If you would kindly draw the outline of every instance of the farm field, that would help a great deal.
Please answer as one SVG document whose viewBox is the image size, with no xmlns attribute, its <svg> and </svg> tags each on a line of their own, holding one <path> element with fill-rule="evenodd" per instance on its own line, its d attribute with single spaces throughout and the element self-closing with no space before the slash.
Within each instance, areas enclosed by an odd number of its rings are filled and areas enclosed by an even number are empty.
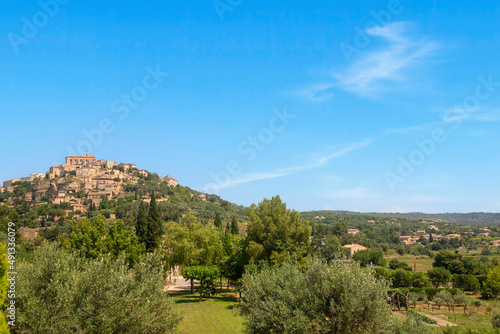
<svg viewBox="0 0 500 334">
<path fill-rule="evenodd" d="M 402 257 L 397 257 L 400 261 L 408 264 L 413 269 L 414 267 L 414 263 L 416 266 L 416 271 L 419 272 L 426 272 L 431 269 L 433 269 L 432 264 L 434 260 L 426 256 L 400 256 Z"/>
</svg>

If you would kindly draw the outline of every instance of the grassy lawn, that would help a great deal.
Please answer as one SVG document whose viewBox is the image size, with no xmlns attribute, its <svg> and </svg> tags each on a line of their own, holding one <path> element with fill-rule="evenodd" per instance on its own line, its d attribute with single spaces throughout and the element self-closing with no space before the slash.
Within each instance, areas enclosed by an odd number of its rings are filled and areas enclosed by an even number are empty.
<svg viewBox="0 0 500 334">
<path fill-rule="evenodd" d="M 238 309 L 232 309 L 238 306 L 238 302 L 234 292 L 224 292 L 208 299 L 204 299 L 200 304 L 198 294 L 191 295 L 189 291 L 176 293 L 171 295 L 176 304 L 176 308 L 181 311 L 184 317 L 178 327 L 178 333 L 200 334 L 209 333 L 243 333 L 243 327 L 244 317 L 240 316 Z"/>
<path fill-rule="evenodd" d="M 431 269 L 432 269 L 432 264 L 434 260 L 426 256 L 414 256 L 416 257 L 408 256 L 401 256 L 403 257 L 398 257 L 399 260 L 408 264 L 413 269 L 415 262 L 417 272 L 426 272 Z"/>
</svg>

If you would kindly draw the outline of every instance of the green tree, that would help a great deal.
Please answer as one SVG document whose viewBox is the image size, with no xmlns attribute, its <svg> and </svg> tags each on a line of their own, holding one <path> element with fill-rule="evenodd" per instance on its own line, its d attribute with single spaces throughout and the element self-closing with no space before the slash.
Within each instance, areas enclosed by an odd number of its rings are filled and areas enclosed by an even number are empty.
<svg viewBox="0 0 500 334">
<path fill-rule="evenodd" d="M 453 300 L 455 304 L 462 305 L 464 306 L 464 314 L 467 308 L 467 301 L 465 293 L 461 290 L 459 288 L 453 297 Z"/>
<path fill-rule="evenodd" d="M 147 251 L 153 251 L 158 245 L 161 238 L 163 234 L 163 228 L 161 220 L 159 214 L 157 206 L 154 191 L 151 194 L 151 200 L 148 215 L 148 223 L 147 238 L 146 247 Z"/>
<path fill-rule="evenodd" d="M 465 273 L 464 265 L 463 264 L 461 255 L 457 254 L 453 252 L 447 251 L 442 250 L 437 253 L 434 259 L 433 267 L 442 267 L 448 270 L 452 274 L 461 274 Z"/>
<path fill-rule="evenodd" d="M 136 219 L 135 227 L 136 231 L 136 235 L 138 238 L 139 242 L 145 244 L 146 246 L 148 234 L 148 221 L 146 209 L 145 205 L 143 201 L 141 201 Z"/>
<path fill-rule="evenodd" d="M 10 222 L 17 223 L 19 219 L 19 215 L 18 212 L 11 208 L 10 208 L 6 205 L 0 205 L 0 231 L 5 233 L 6 235 L 8 232 L 8 223 Z"/>
<path fill-rule="evenodd" d="M 366 250 L 362 250 L 357 252 L 353 255 L 353 260 L 358 261 L 362 267 L 365 267 L 371 264 L 373 265 L 382 266 L 384 265 L 384 260 L 382 251 L 367 249 Z"/>
<path fill-rule="evenodd" d="M 203 297 L 208 297 L 215 294 L 215 281 L 220 275 L 219 269 L 215 266 L 193 266 L 189 267 L 186 267 L 181 270 L 181 274 L 185 279 L 194 280 L 200 280 L 199 294 L 199 301 L 201 302 Z"/>
<path fill-rule="evenodd" d="M 336 235 L 327 235 L 324 239 L 322 238 L 318 239 L 314 239 L 312 245 L 313 251 L 317 256 L 322 258 L 328 261 L 336 259 L 341 259 L 346 258 L 346 249 L 342 247 L 340 241 Z"/>
<path fill-rule="evenodd" d="M 488 274 L 487 279 L 484 283 L 484 289 L 490 291 L 492 297 L 497 297 L 500 293 L 500 266 L 498 266 L 490 270 Z"/>
<path fill-rule="evenodd" d="M 196 217 L 192 215 L 188 223 L 179 223 L 171 222 L 167 224 L 166 233 L 163 243 L 165 250 L 165 254 L 166 264 L 168 268 L 173 269 L 177 266 L 189 267 L 190 266 L 207 266 L 220 265 L 224 258 L 224 254 L 223 237 L 219 229 L 214 226 L 209 224 L 205 225 L 196 221 Z M 194 288 L 192 284 L 192 292 Z"/>
<path fill-rule="evenodd" d="M 308 221 L 302 220 L 299 213 L 294 210 L 292 211 L 286 208 L 286 204 L 282 202 L 279 196 L 275 196 L 270 200 L 265 198 L 258 206 L 253 203 L 249 210 L 250 222 L 247 230 L 248 246 L 248 250 L 251 260 L 256 261 L 265 259 L 274 262 L 278 262 L 287 257 L 303 259 L 308 255 L 309 245 L 309 238 L 311 234 L 311 228 Z"/>
<path fill-rule="evenodd" d="M 265 268 L 259 272 L 248 272 L 243 277 L 243 282 L 245 297 L 242 303 L 242 310 L 247 316 L 247 333 L 394 333 L 392 317 L 386 301 L 388 285 L 386 280 L 378 280 L 370 273 L 360 271 L 359 265 L 355 262 L 333 261 L 330 265 L 323 260 L 313 259 L 303 272 L 294 263 L 288 263 L 280 267 L 276 266 Z"/>
<path fill-rule="evenodd" d="M 444 290 L 444 289 L 438 292 L 435 298 L 440 298 L 448 307 L 449 312 L 451 309 L 451 307 L 454 302 L 453 296 L 451 294 L 448 290 Z"/>
<path fill-rule="evenodd" d="M 428 271 L 428 275 L 430 280 L 434 285 L 436 288 L 449 282 L 451 276 L 450 272 L 446 269 L 442 267 L 436 267 Z"/>
<path fill-rule="evenodd" d="M 409 271 L 400 268 L 400 269 L 395 270 L 392 275 L 392 284 L 394 288 L 407 288 L 412 286 L 413 274 L 411 271 Z"/>
<path fill-rule="evenodd" d="M 235 216 L 233 216 L 231 222 L 231 233 L 234 235 L 239 235 L 239 228 L 238 223 Z"/>
<path fill-rule="evenodd" d="M 389 262 L 389 268 L 393 270 L 400 269 L 409 270 L 407 271 L 412 271 L 412 269 L 407 263 L 399 261 L 399 259 L 395 258 Z"/>
<path fill-rule="evenodd" d="M 429 279 L 426 273 L 420 272 L 412 272 L 412 277 L 413 275 L 412 282 L 412 287 L 417 288 L 424 288 L 428 286 L 429 284 Z"/>
<path fill-rule="evenodd" d="M 225 257 L 223 262 L 221 266 L 221 271 L 223 276 L 227 278 L 233 284 L 237 284 L 241 278 L 245 269 L 245 265 L 249 262 L 245 251 L 244 253 L 244 246 L 245 240 L 240 238 L 240 234 L 236 235 L 229 233 L 227 233 L 224 238 L 223 244 L 224 244 Z"/>
<path fill-rule="evenodd" d="M 465 291 L 469 291 L 476 292 L 480 290 L 480 284 L 478 279 L 476 276 L 469 274 L 470 275 L 460 274 L 458 275 L 454 275 L 454 279 L 453 286 L 456 288 L 464 289 Z"/>
<path fill-rule="evenodd" d="M 222 221 L 219 213 L 217 211 L 214 221 L 214 226 L 220 229 L 222 228 Z"/>
<path fill-rule="evenodd" d="M 71 231 L 69 235 L 69 248 L 78 251 L 86 257 L 94 259 L 102 255 L 110 254 L 114 259 L 124 253 L 130 265 L 138 260 L 144 251 L 144 245 L 139 242 L 137 236 L 131 236 L 131 232 L 124 229 L 124 222 L 121 220 L 117 220 L 106 229 L 104 216 L 98 216 L 91 220 L 85 219 L 73 222 L 71 226 Z"/>
<path fill-rule="evenodd" d="M 174 303 L 163 290 L 166 277 L 161 260 L 163 255 L 158 252 L 146 254 L 130 269 L 124 257 L 120 256 L 118 258 L 104 257 L 100 259 L 84 259 L 77 254 L 60 248 L 54 244 L 46 244 L 35 249 L 32 261 L 23 260 L 19 262 L 17 270 L 19 276 L 24 278 L 16 286 L 17 331 L 23 333 L 172 333 L 182 317 L 174 310 Z"/>
</svg>

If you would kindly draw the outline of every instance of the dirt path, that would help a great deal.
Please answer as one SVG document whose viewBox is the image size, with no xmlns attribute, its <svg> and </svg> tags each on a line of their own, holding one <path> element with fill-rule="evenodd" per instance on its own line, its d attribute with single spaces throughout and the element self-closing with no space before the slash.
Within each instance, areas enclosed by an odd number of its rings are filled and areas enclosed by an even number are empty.
<svg viewBox="0 0 500 334">
<path fill-rule="evenodd" d="M 429 318 L 436 321 L 438 323 L 430 326 L 442 326 L 444 327 L 451 326 L 449 327 L 456 326 L 458 325 L 445 320 L 446 316 L 442 315 L 430 315 L 427 313 L 423 313 L 412 310 L 416 313 L 418 313 L 428 317 Z M 405 313 L 396 311 L 397 312 L 393 312 L 393 313 L 396 317 L 402 321 L 406 318 L 406 314 Z"/>
<path fill-rule="evenodd" d="M 186 281 L 183 276 L 172 276 L 167 282 L 166 287 L 165 285 L 164 291 L 174 292 L 188 290 L 190 289 L 191 285 L 189 280 Z M 194 285 L 195 287 L 199 285 L 199 281 L 194 280 Z"/>
<path fill-rule="evenodd" d="M 446 316 L 442 315 L 431 315 L 427 313 L 419 313 L 426 316 L 431 319 L 435 320 L 437 322 L 437 326 L 445 326 L 443 327 L 452 326 L 457 326 L 457 324 L 452 323 L 446 320 L 445 321 Z M 418 313 L 420 312 L 415 312 Z"/>
</svg>

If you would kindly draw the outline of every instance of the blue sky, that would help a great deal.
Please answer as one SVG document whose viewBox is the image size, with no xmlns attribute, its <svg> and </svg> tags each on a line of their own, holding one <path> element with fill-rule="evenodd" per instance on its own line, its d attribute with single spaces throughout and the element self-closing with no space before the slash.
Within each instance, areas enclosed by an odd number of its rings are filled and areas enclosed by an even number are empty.
<svg viewBox="0 0 500 334">
<path fill-rule="evenodd" d="M 495 1 L 458 4 L 454 1 L 260 1 L 236 0 L 168 2 L 47 0 L 38 2 L 5 0 L 0 7 L 0 110 L 1 116 L 0 181 L 47 170 L 52 165 L 63 162 L 66 155 L 87 149 L 98 158 L 135 163 L 140 168 L 177 178 L 181 184 L 203 191 L 216 192 L 223 198 L 246 206 L 277 194 L 295 210 L 331 209 L 365 211 L 410 211 L 439 212 L 500 211 L 500 131 L 500 9 Z"/>
</svg>

